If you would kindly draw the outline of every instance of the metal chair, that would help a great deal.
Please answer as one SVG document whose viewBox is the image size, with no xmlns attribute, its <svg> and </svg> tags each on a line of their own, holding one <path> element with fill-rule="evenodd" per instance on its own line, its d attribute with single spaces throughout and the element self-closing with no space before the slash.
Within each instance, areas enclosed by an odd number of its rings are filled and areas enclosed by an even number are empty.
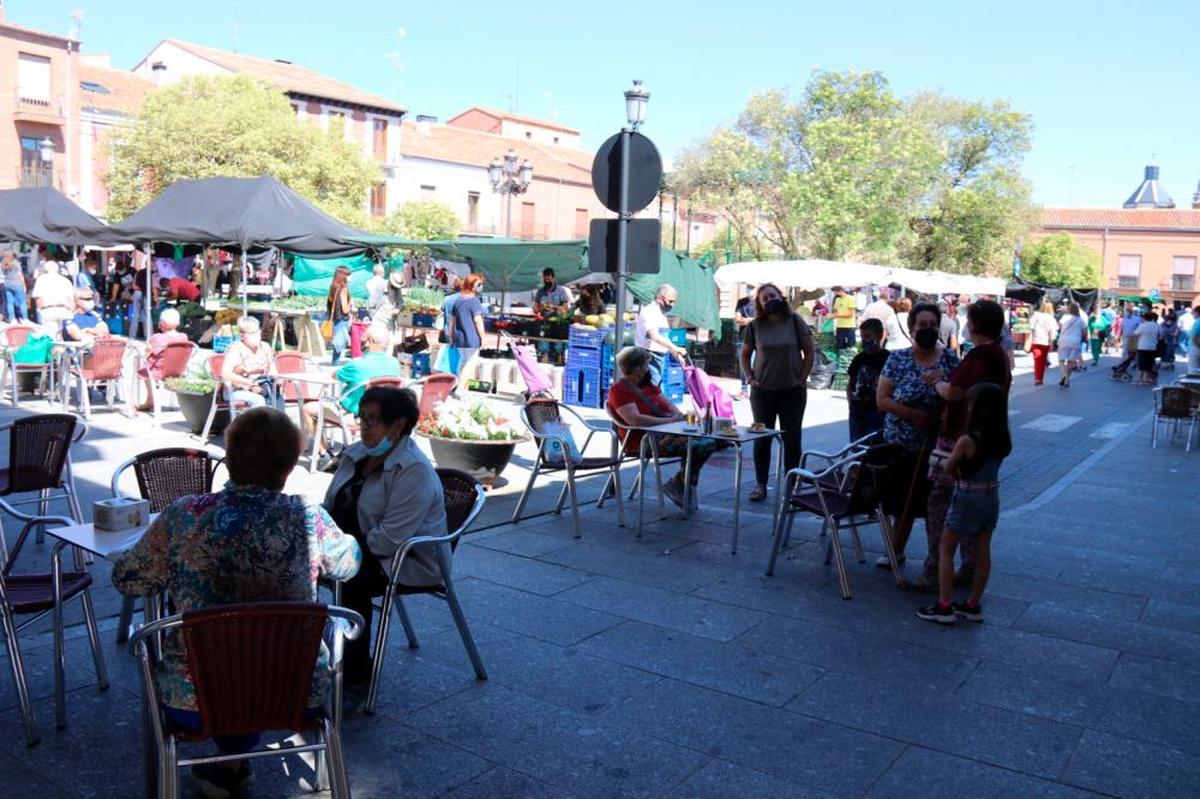
<svg viewBox="0 0 1200 799">
<path fill-rule="evenodd" d="M 638 472 L 627 498 L 631 500 L 635 498 L 645 477 L 646 463 L 636 452 L 632 454 L 626 450 L 626 440 L 633 429 L 617 420 L 611 409 L 607 409 L 610 422 L 618 435 L 620 458 L 623 464 L 633 460 L 638 462 Z M 674 463 L 682 463 L 685 458 L 678 456 L 664 458 L 659 454 L 657 436 L 650 435 L 648 443 L 655 472 L 658 494 L 658 512 L 661 517 L 665 512 L 662 472 L 662 466 Z M 598 503 L 599 508 L 604 502 L 612 491 L 612 476 Z"/>
<path fill-rule="evenodd" d="M 380 620 L 375 639 L 371 676 L 364 711 L 369 714 L 374 712 L 386 649 L 393 604 L 402 624 L 410 648 L 417 648 L 419 643 L 402 601 L 404 595 L 429 595 L 445 601 L 449 607 L 478 679 L 485 681 L 488 677 L 454 589 L 451 569 L 453 553 L 462 535 L 482 510 L 487 497 L 481 484 L 466 472 L 440 468 L 436 470 L 443 487 L 448 533 L 444 536 L 422 536 L 409 539 L 393 556 L 389 571 L 389 585 L 379 606 Z M 443 583 L 436 586 L 406 586 L 399 581 L 403 559 L 417 546 L 427 547 L 436 553 Z"/>
<path fill-rule="evenodd" d="M 207 441 L 217 412 L 221 410 L 227 410 L 232 414 L 236 404 L 232 397 L 232 387 L 222 378 L 222 374 L 225 355 L 221 353 L 211 355 L 206 363 L 206 370 L 217 386 L 213 394 L 210 410 L 200 437 L 201 441 Z M 242 402 L 241 406 L 248 407 L 246 403 Z"/>
<path fill-rule="evenodd" d="M 33 711 L 18 634 L 51 613 L 53 625 L 56 725 L 58 729 L 66 728 L 65 651 L 63 609 L 66 603 L 78 597 L 81 602 L 99 687 L 102 691 L 109 686 L 90 590 L 93 580 L 85 568 L 81 552 L 73 548 L 73 571 L 62 572 L 60 555 L 63 544 L 56 547 L 51 573 L 25 574 L 11 574 L 17 553 L 15 548 L 10 558 L 0 533 L 0 556 L 4 565 L 0 572 L 0 619 L 24 726 L 27 745 L 32 746 L 40 740 L 40 733 Z M 58 516 L 30 517 L 26 527 L 34 523 L 70 526 L 76 524 L 75 520 Z M 33 617 L 20 624 L 15 623 L 17 615 Z"/>
<path fill-rule="evenodd" d="M 1185 451 L 1190 451 L 1197 418 L 1200 414 L 1200 408 L 1196 408 L 1193 392 L 1184 387 L 1174 386 L 1166 386 L 1154 388 L 1154 412 L 1152 428 L 1152 450 L 1157 448 L 1159 424 L 1167 423 L 1171 424 L 1171 440 L 1173 441 L 1182 423 L 1186 422 L 1188 426 Z"/>
<path fill-rule="evenodd" d="M 151 387 L 149 400 L 152 404 L 152 418 L 155 424 L 159 424 L 160 411 L 162 407 L 160 396 L 168 391 L 165 380 L 184 376 L 193 355 L 198 348 L 196 344 L 190 341 L 170 342 L 164 349 L 157 376 L 147 370 Z M 133 387 L 130 393 L 131 405 L 136 405 L 137 392 L 136 387 L 144 357 L 139 355 L 132 375 Z"/>
<path fill-rule="evenodd" d="M 419 381 L 421 388 L 419 402 L 419 421 L 423 421 L 433 411 L 437 404 L 449 397 L 457 387 L 457 378 L 450 374 L 439 373 L 427 376 Z"/>
<path fill-rule="evenodd" d="M 569 493 L 576 538 L 582 537 L 575 480 L 578 473 L 608 472 L 602 497 L 607 494 L 610 481 L 615 485 L 619 525 L 623 527 L 625 522 L 620 473 L 622 459 L 617 431 L 606 420 L 603 427 L 586 421 L 575 411 L 551 398 L 531 398 L 521 409 L 521 418 L 539 446 L 533 470 L 511 518 L 512 523 L 518 522 L 538 475 L 543 472 L 561 472 L 565 474 L 565 483 L 559 495 L 554 512 L 559 514 Z M 578 452 L 584 453 L 593 436 L 598 433 L 608 433 L 612 439 L 608 457 L 583 457 L 578 463 L 572 462 L 570 445 L 565 436 L 548 431 L 552 425 L 566 424 L 561 413 L 565 409 L 576 421 L 587 429 L 588 433 Z M 564 456 L 562 461 L 548 460 L 546 450 L 549 443 L 557 444 Z"/>
<path fill-rule="evenodd" d="M 342 400 L 356 392 L 360 394 L 370 387 L 387 386 L 398 388 L 404 388 L 406 383 L 405 379 L 398 377 L 375 377 L 351 386 L 344 387 L 336 402 L 340 409 Z M 359 426 L 356 419 L 347 413 L 340 413 L 336 427 L 341 433 L 343 448 L 359 437 L 360 433 Z M 316 469 L 318 448 L 317 443 L 324 435 L 324 429 L 326 422 L 323 410 L 318 416 L 312 452 L 309 464 L 309 472 L 314 473 Z"/>
<path fill-rule="evenodd" d="M 851 451 L 819 472 L 800 467 L 788 471 L 784 496 L 788 499 L 780 508 L 775 524 L 772 549 L 766 574 L 772 577 L 779 552 L 790 542 L 791 529 L 796 512 L 813 513 L 823 518 L 822 533 L 828 532 L 829 536 L 824 563 L 828 565 L 832 557 L 836 565 L 843 599 L 851 599 L 851 590 L 839 533 L 842 523 L 850 524 L 852 540 L 858 562 L 866 562 L 856 525 L 873 518 L 880 526 L 885 551 L 892 565 L 893 575 L 899 585 L 901 576 L 893 546 L 890 525 L 882 506 L 883 486 L 895 478 L 895 466 L 903 456 L 903 447 L 897 444 L 881 444 L 859 452 Z"/>
<path fill-rule="evenodd" d="M 30 529 L 35 528 L 38 544 L 43 540 L 45 524 L 38 520 L 48 515 L 50 502 L 59 499 L 66 499 L 70 517 L 77 523 L 82 523 L 82 514 L 74 484 L 69 448 L 85 436 L 88 428 L 85 422 L 72 414 L 39 414 L 0 425 L 0 432 L 9 431 L 9 461 L 7 469 L 0 469 L 0 508 L 25 523 L 13 547 L 13 558 L 19 553 Z M 17 510 L 18 506 L 34 503 L 38 503 L 38 514 L 27 514 Z M 37 492 L 37 498 L 12 499 L 18 495 Z M 0 522 L 0 536 L 4 532 Z"/>
<path fill-rule="evenodd" d="M 179 796 L 178 769 L 186 766 L 307 752 L 316 752 L 314 788 L 322 790 L 327 779 L 333 797 L 350 797 L 339 729 L 329 702 L 314 715 L 307 706 L 323 637 L 331 641 L 328 674 L 336 686 L 340 679 L 343 639 L 355 639 L 364 621 L 359 614 L 344 608 L 300 601 L 224 605 L 180 614 L 148 624 L 136 633 L 130 645 L 140 662 L 151 727 L 158 754 L 158 795 L 170 799 Z M 183 730 L 172 724 L 162 711 L 154 670 L 153 648 L 149 642 L 162 633 L 173 631 L 182 636 L 202 724 L 200 731 Z M 300 745 L 283 744 L 240 754 L 179 758 L 178 743 L 228 735 L 246 735 L 279 730 L 317 733 L 317 742 Z"/>
<path fill-rule="evenodd" d="M 111 492 L 114 498 L 124 496 L 119 487 L 122 476 L 128 469 L 133 468 L 141 498 L 148 500 L 150 513 L 159 513 L 178 498 L 211 492 L 215 472 L 224 459 L 202 450 L 189 448 L 162 448 L 141 453 L 119 465 L 114 472 L 111 482 Z M 127 640 L 135 604 L 135 597 L 123 596 L 116 641 L 122 643 Z"/>
<path fill-rule="evenodd" d="M 76 380 L 79 394 L 78 406 L 84 418 L 89 420 L 91 412 L 90 389 L 101 384 L 106 388 L 107 407 L 111 411 L 123 373 L 127 344 L 125 340 L 112 337 L 101 337 L 92 342 L 90 347 L 81 352 L 68 353 L 69 364 L 62 377 L 62 404 L 64 410 L 68 410 L 71 380 Z"/>
<path fill-rule="evenodd" d="M 9 384 L 11 393 L 11 400 L 13 407 L 17 407 L 19 402 L 20 382 L 20 374 L 39 374 L 39 390 L 43 390 L 49 381 L 49 395 L 53 395 L 54 384 L 53 383 L 55 366 L 53 356 L 47 362 L 40 364 L 19 364 L 15 359 L 17 349 L 25 344 L 31 334 L 43 332 L 37 327 L 26 322 L 8 326 L 3 332 L 5 347 L 2 354 L 3 361 L 0 367 L 0 385 Z"/>
</svg>

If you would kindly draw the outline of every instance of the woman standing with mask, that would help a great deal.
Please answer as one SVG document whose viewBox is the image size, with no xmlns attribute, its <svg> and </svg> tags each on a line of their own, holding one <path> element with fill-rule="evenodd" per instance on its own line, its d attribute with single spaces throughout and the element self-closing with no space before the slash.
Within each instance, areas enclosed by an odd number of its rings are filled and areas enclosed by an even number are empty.
<svg viewBox="0 0 1200 799">
<path fill-rule="evenodd" d="M 792 309 L 777 286 L 767 283 L 759 286 L 755 294 L 755 317 L 745 329 L 740 359 L 743 374 L 752 375 L 750 401 L 755 422 L 774 429 L 777 421 L 782 434 L 784 469 L 791 469 L 799 465 L 803 417 L 806 404 L 806 385 L 813 364 L 814 343 L 810 328 Z M 771 438 L 760 438 L 754 442 L 754 458 L 756 485 L 749 495 L 750 501 L 762 501 L 766 496 L 769 477 Z"/>
<path fill-rule="evenodd" d="M 348 684 L 361 685 L 369 681 L 371 668 L 370 641 L 372 598 L 382 594 L 388 583 L 388 569 L 392 555 L 413 536 L 441 536 L 447 533 L 443 488 L 430 462 L 410 438 L 419 414 L 418 400 L 411 390 L 375 386 L 364 391 L 357 411 L 363 437 L 345 450 L 322 504 L 341 530 L 357 539 L 364 557 L 358 574 L 343 585 L 343 605 L 361 613 L 367 625 L 357 639 L 345 643 L 345 676 Z M 416 547 L 406 556 L 400 577 L 403 585 L 430 586 L 442 583 L 436 552 L 426 547 Z"/>
<path fill-rule="evenodd" d="M 332 364 L 336 365 L 341 356 L 350 346 L 350 331 L 352 308 L 350 293 L 348 286 L 350 271 L 348 267 L 338 266 L 335 271 L 327 297 L 327 314 L 333 325 L 333 333 L 331 342 L 332 352 Z"/>
</svg>

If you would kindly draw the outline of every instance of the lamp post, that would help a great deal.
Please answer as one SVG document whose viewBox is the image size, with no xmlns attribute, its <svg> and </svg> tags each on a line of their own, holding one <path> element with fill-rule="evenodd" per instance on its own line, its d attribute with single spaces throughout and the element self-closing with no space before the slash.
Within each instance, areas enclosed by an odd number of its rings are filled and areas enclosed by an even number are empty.
<svg viewBox="0 0 1200 799">
<path fill-rule="evenodd" d="M 650 94 L 643 86 L 641 80 L 633 80 L 633 87 L 624 92 L 628 127 L 621 129 L 621 152 L 618 215 L 619 220 L 617 232 L 617 279 L 615 303 L 614 351 L 618 351 L 625 345 L 625 325 L 624 312 L 626 284 L 628 273 L 628 228 L 633 215 L 629 209 L 630 153 L 632 135 L 646 119 L 646 110 Z"/>
<path fill-rule="evenodd" d="M 39 153 L 42 166 L 42 175 L 37 185 L 53 185 L 53 172 L 54 142 L 47 136 L 39 141 Z"/>
<path fill-rule="evenodd" d="M 511 238 L 512 198 L 514 194 L 521 194 L 528 190 L 531 183 L 534 167 L 527 158 L 518 166 L 518 154 L 511 148 L 503 157 L 495 156 L 488 168 L 488 176 L 493 192 L 507 195 L 506 206 L 505 238 Z"/>
</svg>

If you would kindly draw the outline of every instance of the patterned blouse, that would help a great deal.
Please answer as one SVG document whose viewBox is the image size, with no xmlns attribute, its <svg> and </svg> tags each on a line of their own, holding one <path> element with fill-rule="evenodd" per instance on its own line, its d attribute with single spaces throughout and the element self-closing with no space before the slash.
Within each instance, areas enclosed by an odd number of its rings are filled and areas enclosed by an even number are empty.
<svg viewBox="0 0 1200 799">
<path fill-rule="evenodd" d="M 168 593 L 179 613 L 225 604 L 261 601 L 316 601 L 318 576 L 343 581 L 357 574 L 361 561 L 360 547 L 351 536 L 343 534 L 319 505 L 309 505 L 304 499 L 257 486 L 234 486 L 230 482 L 222 492 L 180 498 L 161 512 L 143 538 L 114 564 L 112 580 L 120 592 L 129 596 Z M 182 638 L 173 634 L 166 639 L 158 680 L 162 701 L 173 708 L 197 710 L 193 686 L 190 681 Z M 326 694 L 328 654 L 323 644 L 308 704 L 314 707 L 323 703 Z"/>
<path fill-rule="evenodd" d="M 891 379 L 894 385 L 892 397 L 896 402 L 914 409 L 931 412 L 936 416 L 942 407 L 942 401 L 935 389 L 923 380 L 923 375 L 932 370 L 942 369 L 944 379 L 948 379 L 959 363 L 959 358 L 948 349 L 944 349 L 938 360 L 927 369 L 916 362 L 910 348 L 892 352 L 885 363 L 881 377 Z M 927 439 L 922 430 L 889 412 L 885 417 L 884 439 L 889 442 L 899 443 L 912 452 L 918 450 Z"/>
</svg>

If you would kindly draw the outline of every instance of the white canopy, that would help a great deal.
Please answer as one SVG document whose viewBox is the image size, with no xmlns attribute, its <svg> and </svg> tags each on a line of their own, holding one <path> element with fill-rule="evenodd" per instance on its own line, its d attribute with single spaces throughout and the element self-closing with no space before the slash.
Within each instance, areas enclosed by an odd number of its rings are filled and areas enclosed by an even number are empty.
<svg viewBox="0 0 1200 799">
<path fill-rule="evenodd" d="M 837 262 L 815 259 L 788 261 L 743 262 L 727 264 L 718 268 L 715 274 L 715 282 L 723 288 L 732 288 L 739 284 L 759 284 L 770 281 L 783 288 L 793 288 L 810 291 L 829 288 L 835 285 L 854 288 L 870 285 L 883 286 L 895 283 L 909 289 L 928 294 L 960 293 L 974 295 L 986 294 L 1000 297 L 1005 294 L 1005 279 L 973 276 L 851 262 Z"/>
</svg>

